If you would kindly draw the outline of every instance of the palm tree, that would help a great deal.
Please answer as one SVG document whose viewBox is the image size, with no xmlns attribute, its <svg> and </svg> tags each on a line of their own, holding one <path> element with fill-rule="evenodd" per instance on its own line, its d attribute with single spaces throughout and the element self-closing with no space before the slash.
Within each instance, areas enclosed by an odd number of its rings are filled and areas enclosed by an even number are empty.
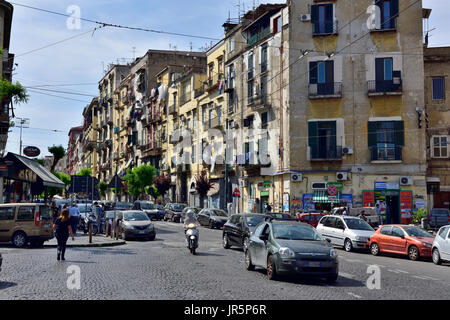
<svg viewBox="0 0 450 320">
<path fill-rule="evenodd" d="M 13 100 L 15 104 L 26 103 L 28 102 L 29 96 L 26 89 L 18 82 L 15 83 L 17 84 L 13 84 L 5 78 L 0 81 L 0 99 L 5 101 L 11 105 L 11 110 L 13 119 L 15 117 L 14 113 L 13 104 Z"/>
</svg>

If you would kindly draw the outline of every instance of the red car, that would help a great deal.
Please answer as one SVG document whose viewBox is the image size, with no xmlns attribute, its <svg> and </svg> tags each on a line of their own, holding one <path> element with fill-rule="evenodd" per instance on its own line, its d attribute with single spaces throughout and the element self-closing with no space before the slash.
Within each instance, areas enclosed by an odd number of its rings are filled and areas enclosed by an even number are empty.
<svg viewBox="0 0 450 320">
<path fill-rule="evenodd" d="M 433 244 L 434 238 L 432 235 L 423 230 L 418 227 L 409 225 L 383 225 L 371 236 L 369 245 L 372 255 L 378 255 L 381 253 L 392 253 L 396 254 L 407 255 L 410 259 L 414 261 L 420 258 L 431 258 L 431 249 Z"/>
<path fill-rule="evenodd" d="M 324 216 L 322 213 L 301 213 L 297 219 L 297 220 L 308 224 L 316 228 L 320 219 Z"/>
</svg>

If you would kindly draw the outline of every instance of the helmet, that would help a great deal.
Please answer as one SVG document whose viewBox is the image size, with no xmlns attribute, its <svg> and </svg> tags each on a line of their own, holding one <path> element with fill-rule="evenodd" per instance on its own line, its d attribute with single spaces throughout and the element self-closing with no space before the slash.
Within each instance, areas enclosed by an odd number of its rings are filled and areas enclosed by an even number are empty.
<svg viewBox="0 0 450 320">
<path fill-rule="evenodd" d="M 195 214 L 194 210 L 190 209 L 189 208 L 186 212 L 186 218 L 193 219 L 195 218 Z"/>
</svg>

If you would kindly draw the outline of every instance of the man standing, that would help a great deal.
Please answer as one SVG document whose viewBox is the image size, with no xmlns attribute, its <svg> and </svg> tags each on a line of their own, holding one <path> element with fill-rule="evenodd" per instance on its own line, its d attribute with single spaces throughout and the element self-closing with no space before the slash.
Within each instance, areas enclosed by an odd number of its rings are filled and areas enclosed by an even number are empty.
<svg viewBox="0 0 450 320">
<path fill-rule="evenodd" d="M 383 224 L 383 220 L 381 214 L 381 210 L 379 202 L 377 202 L 376 205 L 376 210 L 377 214 L 379 217 L 379 225 L 382 225 Z"/>
<path fill-rule="evenodd" d="M 98 231 L 101 235 L 103 229 L 102 228 L 102 209 L 98 204 L 97 202 L 94 202 L 93 209 L 94 210 L 92 210 L 97 219 L 98 223 Z"/>
<path fill-rule="evenodd" d="M 75 234 L 76 234 L 78 222 L 79 220 L 80 212 L 75 202 L 74 202 L 70 208 L 69 207 L 70 223 L 71 227 L 74 235 Z"/>
</svg>

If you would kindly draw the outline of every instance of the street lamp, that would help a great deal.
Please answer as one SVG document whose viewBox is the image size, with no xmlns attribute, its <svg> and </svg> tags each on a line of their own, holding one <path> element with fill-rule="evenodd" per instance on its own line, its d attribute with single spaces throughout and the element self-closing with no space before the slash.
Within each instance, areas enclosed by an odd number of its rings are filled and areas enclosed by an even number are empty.
<svg viewBox="0 0 450 320">
<path fill-rule="evenodd" d="M 19 118 L 17 117 L 15 118 L 20 120 L 20 146 L 19 155 L 22 156 L 22 132 L 23 128 L 29 128 L 30 123 L 30 119 L 28 118 Z M 16 124 L 15 126 L 17 126 Z"/>
</svg>

